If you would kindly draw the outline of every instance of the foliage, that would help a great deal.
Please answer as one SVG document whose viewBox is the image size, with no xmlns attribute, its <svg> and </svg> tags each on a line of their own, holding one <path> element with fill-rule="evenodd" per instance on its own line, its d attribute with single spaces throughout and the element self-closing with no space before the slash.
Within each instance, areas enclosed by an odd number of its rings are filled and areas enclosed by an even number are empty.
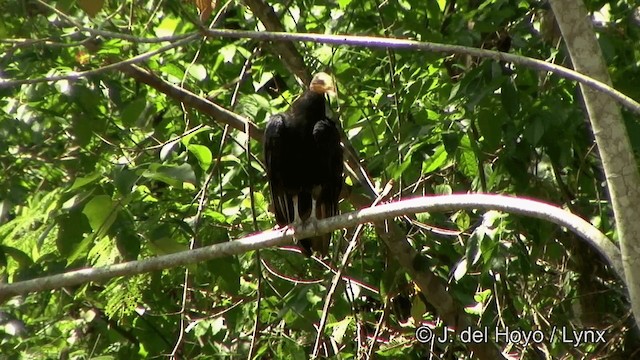
<svg viewBox="0 0 640 360">
<path fill-rule="evenodd" d="M 205 115 L 182 106 L 171 97 L 114 69 L 86 76 L 0 88 L 0 201 L 0 271 L 5 282 L 16 282 L 75 269 L 145 258 L 227 241 L 273 227 L 259 143 Z M 612 216 L 595 148 L 576 84 L 548 74 L 482 59 L 426 53 L 296 43 L 311 71 L 328 70 L 337 78 L 339 94 L 333 101 L 334 114 L 378 188 L 395 179 L 394 199 L 424 194 L 487 192 L 532 197 L 562 206 L 587 219 L 614 239 Z M 316 261 L 283 249 L 267 249 L 193 266 L 17 297 L 0 306 L 0 353 L 10 358 L 154 358 L 172 353 L 183 358 L 249 355 L 270 358 L 305 358 L 310 353 L 332 273 Z M 620 284 L 595 254 L 569 232 L 541 221 L 496 212 L 458 211 L 417 215 L 398 222 L 456 299 L 465 306 L 472 322 L 491 328 L 507 326 L 525 331 L 541 330 L 546 339 L 539 344 L 497 342 L 499 347 L 531 359 L 542 353 L 554 358 L 618 356 L 627 359 L 638 347 L 638 334 L 628 334 L 629 311 Z M 157 37 L 182 35 L 196 30 L 197 8 L 188 2 L 106 2 L 97 8 L 88 1 L 61 0 L 50 2 L 6 0 L 0 4 L 0 75 L 3 80 L 36 79 L 95 69 L 161 48 Z M 560 48 L 547 10 L 540 2 L 495 0 L 479 1 L 400 1 L 340 0 L 336 2 L 302 0 L 271 2 L 287 31 L 379 35 L 495 49 L 568 65 L 567 54 Z M 432 348 L 415 340 L 414 331 L 422 323 L 442 327 L 425 294 L 418 292 L 369 226 L 346 273 L 363 286 L 340 286 L 328 314 L 323 352 L 347 358 L 361 356 L 383 315 L 384 319 L 372 351 L 380 358 L 439 356 L 468 358 L 468 348 L 459 340 Z M 285 109 L 301 89 L 269 44 L 247 39 L 207 38 L 161 52 L 140 64 L 156 76 L 224 106 L 264 127 L 266 115 Z M 624 1 L 607 2 L 591 0 L 586 4 L 606 20 L 597 30 L 615 87 L 640 99 L 637 41 L 640 36 L 636 10 Z M 251 30 L 263 28 L 251 10 L 240 2 L 217 5 L 216 27 Z M 607 343 L 586 343 L 576 347 L 550 337 L 554 327 L 607 329 Z M 354 232 L 349 229 L 334 238 L 334 265 Z M 636 122 L 626 113 L 634 149 L 640 148 Z M 120 36 L 94 35 L 80 27 L 104 30 Z M 345 199 L 342 212 L 354 208 Z"/>
</svg>

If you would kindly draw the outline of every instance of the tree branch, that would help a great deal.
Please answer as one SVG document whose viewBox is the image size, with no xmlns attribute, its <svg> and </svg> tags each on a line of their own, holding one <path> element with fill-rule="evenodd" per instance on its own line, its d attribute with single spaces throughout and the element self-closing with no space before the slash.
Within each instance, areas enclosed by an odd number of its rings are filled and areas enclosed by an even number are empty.
<svg viewBox="0 0 640 360">
<path fill-rule="evenodd" d="M 365 222 L 375 222 L 377 227 L 382 226 L 384 219 L 420 212 L 429 212 L 479 208 L 506 211 L 551 221 L 565 227 L 574 232 L 594 246 L 613 267 L 621 278 L 622 271 L 619 251 L 607 238 L 588 222 L 560 208 L 537 201 L 497 195 L 471 194 L 469 195 L 452 195 L 432 197 L 423 197 L 384 204 L 318 221 L 315 227 L 310 224 L 294 229 L 289 228 L 284 231 L 268 231 L 237 240 L 162 256 L 96 268 L 89 268 L 72 271 L 62 274 L 8 284 L 0 285 L 0 304 L 15 295 L 77 285 L 92 281 L 100 281 L 119 276 L 128 276 L 186 265 L 282 244 L 289 242 L 295 237 L 300 238 L 315 236 L 346 227 L 352 227 Z M 396 227 L 389 231 L 380 231 L 391 251 L 414 279 L 422 291 L 429 294 L 428 299 L 445 322 L 459 332 L 473 326 L 464 314 L 460 304 L 450 296 L 438 278 L 430 272 L 428 260 L 418 255 L 404 237 L 395 231 Z M 470 343 L 469 347 L 477 357 L 491 359 L 504 358 L 493 343 Z"/>
<path fill-rule="evenodd" d="M 311 81 L 311 75 L 304 64 L 304 60 L 292 42 L 273 42 L 274 55 L 279 56 L 285 65 L 292 73 L 296 75 L 303 85 L 308 85 Z M 272 7 L 262 0 L 244 0 L 244 2 L 259 19 L 268 31 L 282 32 L 284 29 Z"/>
<path fill-rule="evenodd" d="M 237 130 L 244 132 L 249 131 L 248 136 L 262 143 L 263 131 L 259 128 L 250 120 L 224 108 L 185 89 L 174 85 L 165 81 L 146 70 L 131 64 L 122 64 L 118 69 L 135 79 L 156 89 L 176 100 L 211 116 L 215 120 L 228 125 Z"/>
<path fill-rule="evenodd" d="M 492 59 L 497 61 L 514 63 L 538 70 L 551 72 L 561 77 L 579 82 L 599 91 L 607 94 L 632 111 L 640 115 L 640 104 L 607 84 L 565 67 L 553 64 L 540 60 L 522 56 L 496 51 L 456 45 L 452 45 L 403 39 L 398 39 L 363 36 L 315 34 L 309 33 L 261 32 L 220 29 L 208 29 L 204 31 L 207 36 L 212 37 L 239 38 L 249 38 L 258 40 L 281 41 L 305 41 L 337 45 L 358 46 L 370 48 L 385 48 L 447 53 L 452 54 L 460 54 Z"/>
<path fill-rule="evenodd" d="M 315 227 L 309 224 L 293 229 L 270 231 L 260 233 L 237 240 L 172 254 L 96 268 L 89 268 L 71 271 L 66 273 L 13 283 L 0 285 L 0 300 L 5 300 L 10 296 L 77 285 L 92 281 L 100 281 L 120 276 L 129 276 L 196 263 L 226 256 L 236 255 L 250 251 L 285 244 L 296 238 L 315 236 L 367 222 L 374 222 L 409 214 L 466 209 L 493 209 L 547 220 L 567 228 L 591 244 L 609 262 L 620 277 L 622 270 L 619 250 L 607 237 L 585 220 L 556 206 L 537 201 L 499 195 L 473 194 L 461 194 L 427 197 L 422 197 L 383 204 L 349 213 L 318 221 Z"/>
<path fill-rule="evenodd" d="M 333 35 L 306 33 L 264 32 L 221 29 L 201 29 L 208 37 L 241 38 L 247 38 L 265 41 L 305 41 L 337 45 L 358 46 L 372 48 L 386 48 L 469 55 L 477 57 L 492 59 L 496 61 L 510 62 L 538 70 L 551 72 L 561 77 L 576 81 L 589 87 L 602 92 L 610 96 L 622 105 L 635 113 L 640 114 L 640 104 L 626 95 L 604 83 L 567 68 L 540 60 L 502 52 L 455 45 L 400 39 L 395 39 L 365 36 Z M 26 83 L 30 84 L 76 78 L 94 75 L 105 70 L 99 69 L 48 78 L 13 80 L 6 80 L 0 81 L 0 89 L 21 85 Z M 139 61 L 136 57 L 122 62 L 127 63 Z M 181 45 L 187 39 L 179 41 Z M 172 48 L 180 45 L 173 44 Z"/>
<path fill-rule="evenodd" d="M 54 82 L 64 80 L 76 80 L 82 78 L 86 78 L 110 71 L 114 69 L 146 61 L 156 55 L 175 48 L 183 46 L 198 38 L 198 33 L 194 33 L 179 40 L 159 48 L 116 63 L 109 64 L 98 68 L 84 71 L 66 73 L 65 75 L 53 76 L 42 78 L 15 80 L 4 80 L 0 79 L 0 89 L 9 88 L 26 84 L 35 84 L 45 82 Z"/>
<path fill-rule="evenodd" d="M 471 326 L 460 303 L 451 297 L 441 279 L 431 272 L 428 266 L 416 267 L 416 259 L 420 258 L 407 240 L 402 230 L 393 222 L 378 221 L 374 223 L 378 234 L 383 239 L 393 256 L 397 258 L 399 262 L 423 292 L 429 294 L 428 299 L 448 326 L 461 329 Z M 239 125 L 247 122 L 251 125 L 250 136 L 262 142 L 262 131 L 258 129 L 247 119 L 232 113 L 208 101 L 199 98 L 187 91 L 167 83 L 154 75 L 133 66 L 131 68 L 141 70 L 133 73 L 140 81 L 156 88 L 174 98 L 211 115 L 214 119 L 231 125 L 240 130 Z M 493 359 L 501 357 L 494 344 L 474 344 L 469 346 L 480 359 Z M 605 251 L 611 264 L 619 261 L 619 252 L 605 237 L 601 237 L 599 242 L 604 249 L 608 246 L 614 248 Z M 353 193 L 350 199 L 355 206 L 361 208 L 370 206 L 370 199 L 362 198 Z M 368 193 L 375 192 L 370 183 L 362 182 L 360 183 Z M 619 265 L 613 267 L 619 270 Z"/>
</svg>

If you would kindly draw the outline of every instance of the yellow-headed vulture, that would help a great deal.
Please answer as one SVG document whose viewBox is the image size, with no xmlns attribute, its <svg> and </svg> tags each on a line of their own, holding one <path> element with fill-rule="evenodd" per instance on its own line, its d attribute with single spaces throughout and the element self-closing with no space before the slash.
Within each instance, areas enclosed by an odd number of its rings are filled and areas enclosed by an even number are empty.
<svg viewBox="0 0 640 360">
<path fill-rule="evenodd" d="M 307 220 L 313 221 L 333 216 L 339 213 L 338 202 L 343 180 L 343 156 L 338 129 L 333 121 L 327 117 L 325 95 L 334 91 L 333 80 L 327 73 L 318 73 L 314 77 L 308 89 L 293 103 L 288 111 L 270 116 L 265 132 L 264 145 L 266 167 L 277 224 L 282 227 L 291 224 L 298 225 Z M 305 254 L 309 256 L 315 251 L 324 256 L 328 253 L 331 234 L 298 240 Z"/>
</svg>

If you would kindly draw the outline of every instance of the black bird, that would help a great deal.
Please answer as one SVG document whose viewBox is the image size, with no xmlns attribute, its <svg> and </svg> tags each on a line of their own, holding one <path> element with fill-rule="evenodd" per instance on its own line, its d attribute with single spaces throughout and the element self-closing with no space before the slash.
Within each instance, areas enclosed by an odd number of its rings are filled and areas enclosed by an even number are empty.
<svg viewBox="0 0 640 360">
<path fill-rule="evenodd" d="M 293 103 L 288 111 L 270 116 L 265 132 L 265 162 L 277 224 L 281 227 L 291 224 L 299 225 L 308 220 L 313 221 L 333 216 L 339 213 L 338 202 L 343 180 L 343 157 L 339 133 L 335 123 L 326 114 L 326 104 L 325 95 L 334 91 L 333 79 L 326 73 L 318 73 L 314 77 L 308 89 Z M 324 235 L 298 240 L 305 254 L 309 257 L 314 251 L 327 256 L 331 234 Z"/>
</svg>

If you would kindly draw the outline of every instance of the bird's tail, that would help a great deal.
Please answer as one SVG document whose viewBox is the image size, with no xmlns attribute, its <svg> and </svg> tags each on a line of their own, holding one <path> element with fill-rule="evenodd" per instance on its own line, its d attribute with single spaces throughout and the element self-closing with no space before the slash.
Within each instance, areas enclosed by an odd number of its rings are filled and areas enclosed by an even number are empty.
<svg viewBox="0 0 640 360">
<path fill-rule="evenodd" d="M 315 252 L 319 253 L 323 257 L 328 255 L 329 246 L 331 239 L 331 234 L 323 234 L 323 235 L 302 239 L 298 240 L 301 246 L 304 254 L 309 257 Z"/>
</svg>

